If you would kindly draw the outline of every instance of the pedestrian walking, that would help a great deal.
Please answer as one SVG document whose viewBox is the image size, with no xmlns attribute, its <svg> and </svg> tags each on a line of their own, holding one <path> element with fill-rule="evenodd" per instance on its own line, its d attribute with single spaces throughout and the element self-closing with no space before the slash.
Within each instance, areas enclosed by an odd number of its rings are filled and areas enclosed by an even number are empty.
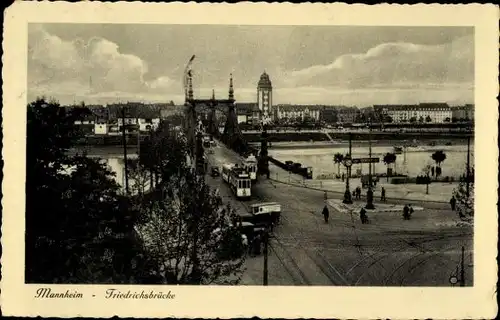
<svg viewBox="0 0 500 320">
<path fill-rule="evenodd" d="M 381 190 L 381 201 L 387 202 L 386 201 L 386 191 L 384 187 L 382 187 Z"/>
<path fill-rule="evenodd" d="M 356 198 L 359 199 L 360 199 L 361 195 L 361 188 L 358 186 L 356 189 Z"/>
<path fill-rule="evenodd" d="M 360 211 L 360 219 L 362 224 L 364 224 L 368 222 L 368 218 L 367 217 L 365 208 L 362 207 Z"/>
<path fill-rule="evenodd" d="M 329 211 L 326 205 L 325 205 L 322 213 L 324 217 L 325 223 L 328 223 L 329 217 Z"/>
<path fill-rule="evenodd" d="M 456 201 L 457 201 L 455 197 L 453 195 L 451 199 L 450 198 L 450 203 L 452 211 L 455 211 L 456 205 Z"/>
<path fill-rule="evenodd" d="M 324 200 L 326 201 L 328 198 L 327 191 L 325 191 L 324 194 Z"/>
<path fill-rule="evenodd" d="M 403 217 L 405 220 L 409 220 L 409 218 L 410 220 L 409 209 L 408 205 L 405 205 L 403 209 Z"/>
<path fill-rule="evenodd" d="M 414 210 L 411 204 L 407 205 L 409 206 L 409 212 L 410 218 L 414 212 Z"/>
</svg>

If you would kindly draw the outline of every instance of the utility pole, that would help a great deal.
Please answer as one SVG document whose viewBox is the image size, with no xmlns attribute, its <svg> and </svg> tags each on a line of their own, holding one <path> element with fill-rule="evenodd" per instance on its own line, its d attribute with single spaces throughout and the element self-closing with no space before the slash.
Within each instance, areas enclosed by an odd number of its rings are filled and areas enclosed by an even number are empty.
<svg viewBox="0 0 500 320">
<path fill-rule="evenodd" d="M 263 285 L 266 286 L 268 285 L 268 254 L 269 234 L 269 228 L 267 225 L 266 228 L 264 232 L 264 251 L 263 249 L 264 261 L 263 280 Z"/>
<path fill-rule="evenodd" d="M 349 132 L 349 158 L 353 159 L 352 158 L 352 132 Z M 352 177 L 351 176 L 351 167 L 348 167 L 348 178 Z"/>
<path fill-rule="evenodd" d="M 123 144 L 124 164 L 124 169 L 125 185 L 125 189 L 127 196 L 129 193 L 128 172 L 127 155 L 127 143 L 126 139 L 125 118 L 125 107 L 122 107 L 122 138 Z"/>
<path fill-rule="evenodd" d="M 469 198 L 470 192 L 470 136 L 468 136 L 467 151 L 467 158 L 466 177 L 466 190 L 467 198 Z"/>
<path fill-rule="evenodd" d="M 462 246 L 462 250 L 461 267 L 460 282 L 460 286 L 463 287 L 465 286 L 465 270 L 464 266 L 465 256 L 465 250 L 464 246 Z"/>
<path fill-rule="evenodd" d="M 369 163 L 369 185 L 367 193 L 367 203 L 365 207 L 365 208 L 370 209 L 374 209 L 373 200 L 372 180 L 372 165 L 373 164 Z M 371 117 L 369 120 L 369 157 L 371 160 L 372 155 L 371 138 Z"/>
</svg>

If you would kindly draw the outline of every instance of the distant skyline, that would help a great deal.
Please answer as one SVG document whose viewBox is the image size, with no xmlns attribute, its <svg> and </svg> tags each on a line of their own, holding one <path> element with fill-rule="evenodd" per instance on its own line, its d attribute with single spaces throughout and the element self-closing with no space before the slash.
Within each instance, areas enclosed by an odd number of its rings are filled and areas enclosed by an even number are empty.
<svg viewBox="0 0 500 320">
<path fill-rule="evenodd" d="M 98 104 L 130 101 L 183 103 L 182 72 L 188 60 L 194 53 L 196 57 L 193 65 L 195 96 L 210 97 L 213 88 L 218 98 L 226 98 L 228 93 L 229 73 L 233 73 L 236 102 L 256 102 L 256 88 L 260 75 L 266 70 L 273 84 L 273 104 L 316 104 L 369 106 L 375 104 L 414 104 L 422 102 L 446 102 L 452 105 L 474 103 L 474 29 L 470 27 L 367 27 L 333 26 L 262 26 L 103 24 L 30 24 L 28 42 L 28 96 L 29 102 L 42 95 L 57 99 L 62 104 L 84 101 L 89 104 Z"/>
</svg>

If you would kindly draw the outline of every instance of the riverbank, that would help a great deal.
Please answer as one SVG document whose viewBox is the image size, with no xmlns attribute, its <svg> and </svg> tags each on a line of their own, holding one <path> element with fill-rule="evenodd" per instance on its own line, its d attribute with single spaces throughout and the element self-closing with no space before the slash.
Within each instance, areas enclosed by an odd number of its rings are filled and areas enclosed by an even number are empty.
<svg viewBox="0 0 500 320">
<path fill-rule="evenodd" d="M 349 145 L 349 141 L 314 141 L 310 142 L 284 141 L 278 142 L 270 142 L 269 149 L 285 149 L 289 150 L 300 149 L 313 149 L 336 148 L 347 148 Z M 429 145 L 430 141 L 411 141 L 412 147 L 409 147 L 409 150 L 416 150 L 420 149 L 431 150 L 437 149 L 444 150 L 449 147 L 457 146 L 458 145 L 462 146 L 467 144 L 467 140 L 454 140 L 453 142 L 445 140 L 439 141 L 431 141 L 436 144 L 433 146 Z M 384 147 L 400 146 L 406 141 L 378 140 L 372 140 L 370 145 L 375 146 Z M 369 141 L 358 141 L 351 142 L 352 147 L 368 147 L 370 143 Z M 249 145 L 256 146 L 260 146 L 260 143 L 254 142 Z"/>
<path fill-rule="evenodd" d="M 268 139 L 271 143 L 280 142 L 325 142 L 346 141 L 350 140 L 355 141 L 366 141 L 370 140 L 379 141 L 389 141 L 393 142 L 398 141 L 412 141 L 416 139 L 423 141 L 455 141 L 459 140 L 466 141 L 468 137 L 474 137 L 473 133 L 459 132 L 461 133 L 453 132 L 384 132 L 378 131 L 370 132 L 336 132 L 319 131 L 315 132 L 276 132 L 268 133 Z M 246 141 L 251 143 L 261 141 L 261 133 L 248 133 L 242 132 L 243 136 Z M 447 139 L 442 139 L 444 135 Z"/>
<path fill-rule="evenodd" d="M 429 185 L 429 193 L 427 193 L 427 186 L 414 184 L 393 184 L 389 183 L 384 179 L 380 179 L 378 184 L 374 189 L 374 197 L 380 199 L 381 188 L 384 187 L 386 191 L 386 197 L 390 199 L 408 201 L 427 202 L 448 203 L 454 189 L 458 188 L 459 182 L 434 182 Z M 276 182 L 282 183 L 304 188 L 324 191 L 333 193 L 339 195 L 344 195 L 346 183 L 339 180 L 311 180 L 303 179 L 297 175 L 290 174 L 278 168 L 273 166 L 270 178 Z M 362 185 L 359 178 L 350 179 L 351 192 L 357 187 Z M 366 195 L 366 189 L 362 189 L 363 197 Z"/>
</svg>

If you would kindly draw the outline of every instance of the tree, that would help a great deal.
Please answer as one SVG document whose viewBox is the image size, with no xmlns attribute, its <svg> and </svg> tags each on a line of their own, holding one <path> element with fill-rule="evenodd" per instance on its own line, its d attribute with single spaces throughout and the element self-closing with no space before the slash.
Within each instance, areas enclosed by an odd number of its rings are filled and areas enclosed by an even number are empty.
<svg viewBox="0 0 500 320">
<path fill-rule="evenodd" d="M 137 159 L 128 159 L 127 162 L 128 176 L 130 184 L 130 190 L 131 194 L 140 196 L 145 194 L 146 192 L 150 190 L 151 181 L 150 178 L 150 171 Z"/>
<path fill-rule="evenodd" d="M 239 282 L 242 271 L 242 265 L 244 261 L 244 253 L 241 234 L 237 227 L 229 225 L 230 208 L 224 210 L 221 198 L 206 185 L 202 176 L 195 174 L 193 170 L 184 164 L 180 164 L 178 173 L 161 182 L 164 196 L 160 201 L 155 200 L 141 210 L 141 222 L 138 226 L 138 230 L 152 267 L 152 273 L 156 276 L 158 283 L 167 284 L 235 284 Z"/>
<path fill-rule="evenodd" d="M 410 123 L 414 123 L 417 122 L 417 117 L 414 116 L 410 118 Z"/>
<path fill-rule="evenodd" d="M 25 276 L 26 282 L 47 283 L 129 283 L 134 273 L 131 263 L 132 259 L 137 253 L 130 249 L 134 247 L 134 241 L 132 236 L 134 213 L 129 207 L 129 200 L 118 194 L 118 187 L 106 165 L 99 161 L 80 156 L 71 157 L 66 154 L 80 136 L 78 131 L 73 124 L 77 115 L 75 111 L 60 107 L 57 102 L 38 99 L 28 105 L 27 113 L 26 202 L 26 222 L 25 243 L 26 249 Z"/>
<path fill-rule="evenodd" d="M 424 122 L 424 118 L 422 115 L 419 119 L 419 122 L 422 123 Z"/>
<path fill-rule="evenodd" d="M 428 165 L 425 165 L 422 171 L 423 171 L 423 176 L 425 180 L 426 188 L 426 194 L 429 194 L 429 185 L 431 181 L 430 176 L 431 165 L 430 164 L 426 164 Z"/>
<path fill-rule="evenodd" d="M 428 114 L 425 120 L 427 122 L 431 122 L 432 120 L 430 116 Z"/>
<path fill-rule="evenodd" d="M 387 180 L 388 182 L 389 172 L 389 167 L 390 165 L 395 163 L 397 158 L 397 155 L 394 153 L 386 153 L 383 158 L 383 162 L 387 165 Z"/>
<path fill-rule="evenodd" d="M 185 161 L 188 146 L 187 140 L 183 138 L 182 132 L 176 129 L 175 122 L 177 118 L 172 117 L 160 122 L 158 128 L 145 139 L 140 150 L 139 159 L 139 163 L 146 169 L 150 171 L 150 185 L 155 186 L 159 184 L 160 179 L 167 179 L 177 171 L 176 165 Z"/>
<path fill-rule="evenodd" d="M 344 159 L 344 156 L 340 153 L 336 153 L 334 156 L 334 164 L 335 162 L 338 166 L 338 175 L 340 175 L 340 166 L 342 163 Z"/>
<path fill-rule="evenodd" d="M 467 181 L 461 181 L 458 186 L 453 192 L 453 195 L 457 201 L 456 204 L 456 211 L 460 218 L 467 221 L 472 222 L 474 217 L 474 181 L 469 181 L 469 192 L 467 195 Z"/>
<path fill-rule="evenodd" d="M 446 155 L 442 150 L 438 150 L 431 155 L 431 158 L 435 161 L 437 166 L 436 171 L 436 176 L 437 178 L 440 174 L 441 176 L 441 163 L 445 161 L 446 159 Z"/>
</svg>

